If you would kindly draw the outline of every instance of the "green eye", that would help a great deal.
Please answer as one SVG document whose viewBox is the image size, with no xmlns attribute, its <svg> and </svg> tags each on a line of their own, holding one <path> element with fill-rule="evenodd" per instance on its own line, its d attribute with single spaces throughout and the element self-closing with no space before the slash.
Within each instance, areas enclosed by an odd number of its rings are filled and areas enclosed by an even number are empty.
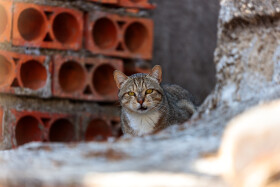
<svg viewBox="0 0 280 187">
<path fill-rule="evenodd" d="M 146 89 L 146 94 L 151 94 L 153 91 L 153 89 L 148 89 L 147 91 Z"/>
<path fill-rule="evenodd" d="M 136 94 L 133 92 L 128 92 L 129 97 L 130 96 L 134 96 Z"/>
</svg>

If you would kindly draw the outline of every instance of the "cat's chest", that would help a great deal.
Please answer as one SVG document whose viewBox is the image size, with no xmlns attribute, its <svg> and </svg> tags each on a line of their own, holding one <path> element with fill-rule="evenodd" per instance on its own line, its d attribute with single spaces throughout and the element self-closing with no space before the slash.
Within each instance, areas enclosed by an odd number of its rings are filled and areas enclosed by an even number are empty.
<svg viewBox="0 0 280 187">
<path fill-rule="evenodd" d="M 145 134 L 152 133 L 160 118 L 160 113 L 158 112 L 151 112 L 153 113 L 141 114 L 126 114 L 127 118 L 129 122 L 129 126 L 140 136 Z"/>
</svg>

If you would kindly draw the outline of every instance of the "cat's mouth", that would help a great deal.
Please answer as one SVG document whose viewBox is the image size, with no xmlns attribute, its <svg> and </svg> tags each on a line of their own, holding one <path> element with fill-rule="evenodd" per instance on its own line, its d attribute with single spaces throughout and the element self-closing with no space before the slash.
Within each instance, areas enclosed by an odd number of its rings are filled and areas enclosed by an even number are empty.
<svg viewBox="0 0 280 187">
<path fill-rule="evenodd" d="M 148 108 L 144 106 L 140 106 L 142 107 L 138 108 L 139 111 L 146 111 L 147 109 Z"/>
</svg>

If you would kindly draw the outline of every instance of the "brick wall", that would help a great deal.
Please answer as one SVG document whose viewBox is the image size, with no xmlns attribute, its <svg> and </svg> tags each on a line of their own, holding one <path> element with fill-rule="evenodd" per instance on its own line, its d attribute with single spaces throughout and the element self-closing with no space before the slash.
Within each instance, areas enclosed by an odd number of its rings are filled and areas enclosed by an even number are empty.
<svg viewBox="0 0 280 187">
<path fill-rule="evenodd" d="M 105 141 L 111 137 L 117 138 L 121 135 L 119 111 L 117 94 L 118 90 L 113 79 L 113 71 L 117 69 L 129 73 L 148 72 L 152 58 L 153 46 L 153 21 L 149 17 L 149 10 L 156 8 L 147 0 L 134 1 L 130 0 L 66 1 L 54 0 L 0 0 L 0 72 L 1 138 L 0 148 L 5 149 L 19 146 L 32 141 L 53 142 L 100 141 Z"/>
</svg>

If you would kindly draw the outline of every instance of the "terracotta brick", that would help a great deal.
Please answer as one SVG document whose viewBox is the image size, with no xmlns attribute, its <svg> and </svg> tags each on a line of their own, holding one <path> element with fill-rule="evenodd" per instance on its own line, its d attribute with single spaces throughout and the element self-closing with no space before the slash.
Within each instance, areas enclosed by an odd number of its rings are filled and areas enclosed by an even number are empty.
<svg viewBox="0 0 280 187">
<path fill-rule="evenodd" d="M 112 4 L 118 6 L 127 8 L 140 9 L 154 9 L 157 7 L 153 4 L 149 3 L 149 0 L 87 0 L 90 1 L 105 4 Z"/>
<path fill-rule="evenodd" d="M 139 9 L 133 8 L 126 8 L 125 11 L 129 13 L 137 14 L 141 11 Z"/>
<path fill-rule="evenodd" d="M 12 15 L 12 1 L 6 0 L 1 0 L 0 3 L 0 42 L 10 42 L 11 37 L 11 33 Z"/>
<path fill-rule="evenodd" d="M 9 93 L 21 95 L 39 95 L 46 90 L 51 94 L 51 85 L 47 83 L 50 78 L 52 69 L 51 62 L 47 60 L 45 56 L 37 56 L 27 55 L 11 52 L 4 51 L 0 50 L 0 92 L 5 93 Z"/>
<path fill-rule="evenodd" d="M 9 128 L 12 133 L 12 138 L 13 142 L 12 143 L 13 147 L 19 146 L 29 142 L 35 141 L 46 142 L 44 141 L 57 142 L 69 142 L 76 141 L 77 139 L 78 126 L 75 126 L 75 117 L 68 114 L 59 114 L 43 112 L 33 111 L 18 111 L 12 109 L 11 112 L 14 116 L 14 120 Z"/>
<path fill-rule="evenodd" d="M 11 134 L 5 136 L 10 136 L 9 140 L 14 148 L 33 141 L 42 142 L 65 142 L 88 141 L 106 141 L 110 137 L 119 137 L 122 135 L 119 116 L 105 115 L 101 113 L 92 114 L 88 113 L 78 113 L 74 115 L 70 114 L 62 113 L 54 113 L 37 111 L 33 111 L 25 110 L 19 111 L 15 109 L 9 109 L 9 124 L 4 124 L 7 132 L 10 132 Z M 3 111 L 0 107 L 0 115 L 3 115 Z"/>
<path fill-rule="evenodd" d="M 139 18 L 123 16 L 97 11 L 89 13 L 85 16 L 85 45 L 88 50 L 95 54 L 100 54 L 119 57 L 127 58 L 152 59 L 153 39 L 153 21 L 149 19 L 143 18 Z"/>
<path fill-rule="evenodd" d="M 80 126 L 81 131 L 81 135 L 80 136 L 82 140 L 87 141 L 105 141 L 109 139 L 107 138 L 114 137 L 120 137 L 122 134 L 120 123 L 120 117 L 118 116 L 108 116 L 100 114 L 99 115 L 87 114 L 83 114 L 81 122 L 81 128 Z"/>
<path fill-rule="evenodd" d="M 58 7 L 42 6 L 33 4 L 23 3 L 14 3 L 13 22 L 13 30 L 12 43 L 17 46 L 39 47 L 42 48 L 65 49 L 69 49 L 76 50 L 81 49 L 82 45 L 83 25 L 83 13 L 77 10 Z"/>
<path fill-rule="evenodd" d="M 117 101 L 117 94 L 118 90 L 115 83 L 113 76 L 113 72 L 116 68 L 121 71 L 123 70 L 123 64 L 121 60 L 106 58 L 84 58 L 55 56 L 53 62 L 54 60 L 53 83 L 53 95 L 57 97 L 69 98 L 81 100 L 104 101 Z"/>
<path fill-rule="evenodd" d="M 149 3 L 149 0 L 119 0 L 118 5 L 124 7 L 133 8 L 148 9 L 154 9 L 155 7 L 155 5 Z"/>
<path fill-rule="evenodd" d="M 104 4 L 117 4 L 118 2 L 118 0 L 87 0 L 90 1 Z"/>
<path fill-rule="evenodd" d="M 48 134 L 47 141 L 52 142 L 71 142 L 76 141 L 78 140 L 77 135 L 77 131 L 78 133 L 75 123 L 72 122 L 75 121 L 71 119 L 75 117 L 73 117 L 65 115 L 60 115 L 56 114 L 52 116 L 51 120 L 48 125 Z"/>
</svg>

